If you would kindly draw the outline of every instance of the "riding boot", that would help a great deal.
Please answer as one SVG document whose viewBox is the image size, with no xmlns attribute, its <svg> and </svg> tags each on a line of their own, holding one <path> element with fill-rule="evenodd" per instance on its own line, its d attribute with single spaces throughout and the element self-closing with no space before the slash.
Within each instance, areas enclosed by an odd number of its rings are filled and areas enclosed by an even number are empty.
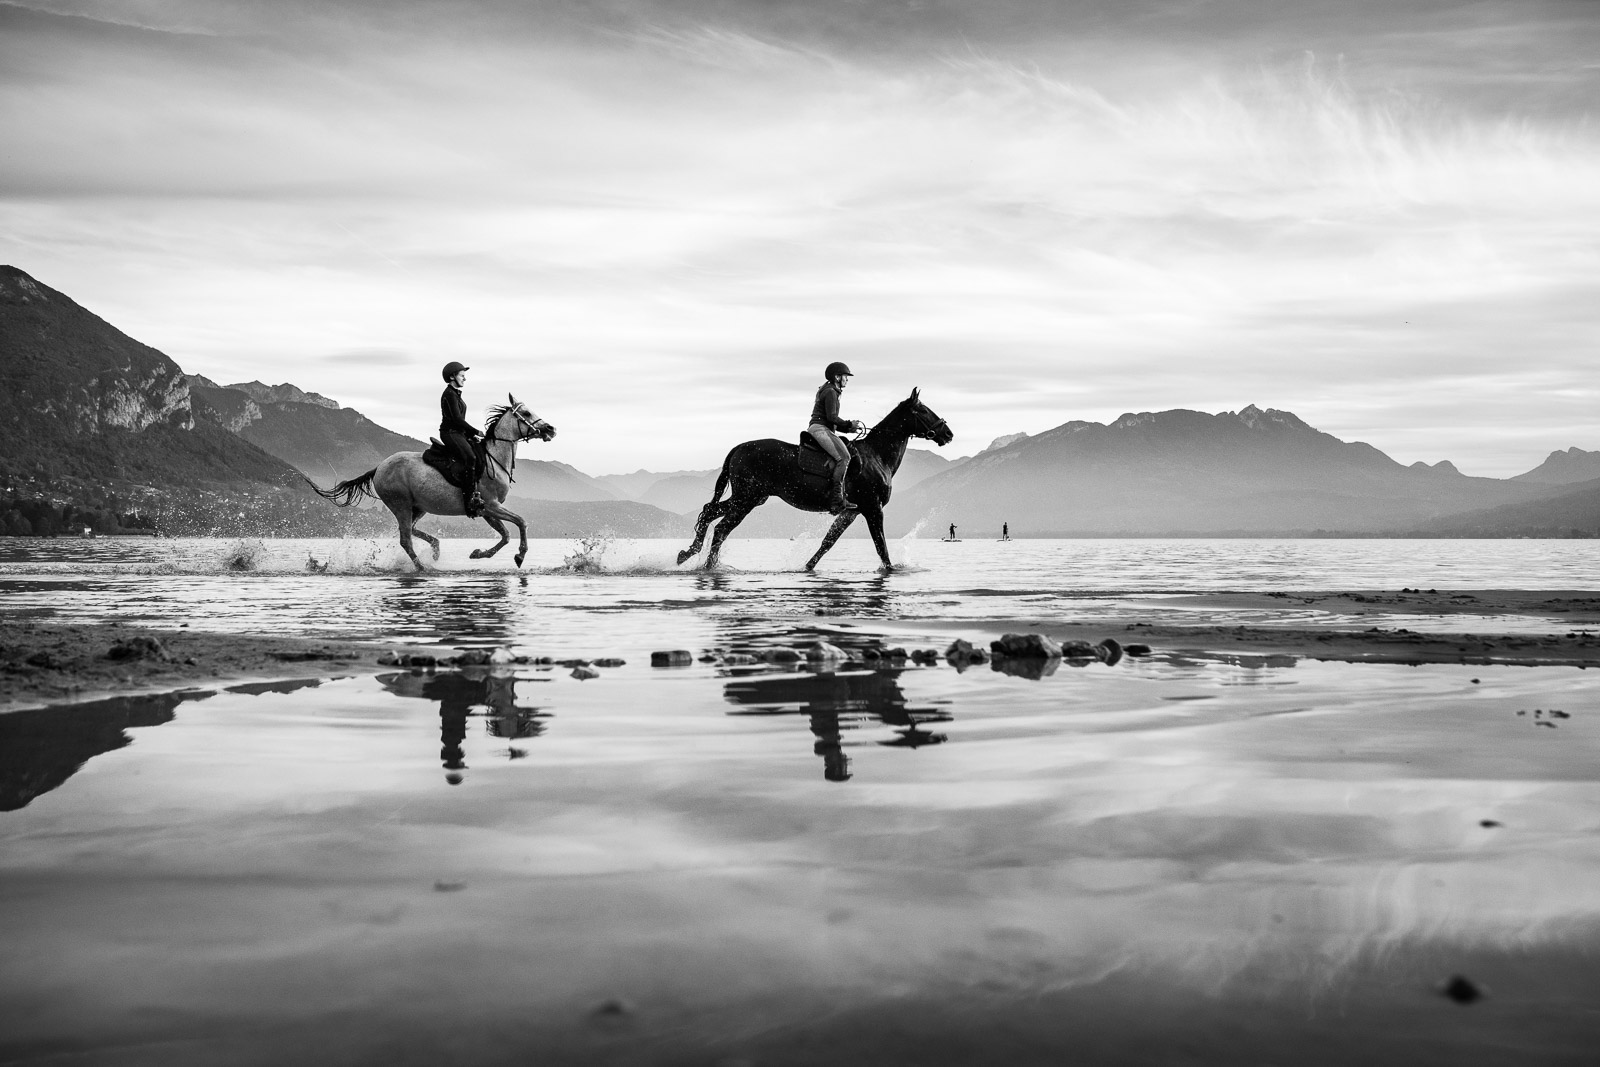
<svg viewBox="0 0 1600 1067">
<path fill-rule="evenodd" d="M 832 474 L 832 494 L 830 502 L 830 511 L 834 514 L 839 514 L 851 507 L 845 496 L 845 483 L 848 472 L 848 461 L 836 461 Z"/>
<path fill-rule="evenodd" d="M 469 490 L 463 490 L 465 515 L 469 518 L 476 518 L 480 516 L 486 503 L 480 492 L 475 486 Z"/>
</svg>

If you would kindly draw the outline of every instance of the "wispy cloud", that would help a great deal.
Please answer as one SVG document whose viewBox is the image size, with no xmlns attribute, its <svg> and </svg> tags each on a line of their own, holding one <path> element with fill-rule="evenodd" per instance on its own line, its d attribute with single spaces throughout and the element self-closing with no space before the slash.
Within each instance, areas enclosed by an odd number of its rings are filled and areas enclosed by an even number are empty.
<svg viewBox="0 0 1600 1067">
<path fill-rule="evenodd" d="M 540 409 L 563 423 L 562 458 L 592 470 L 637 468 L 629 426 L 671 467 L 705 467 L 741 436 L 765 436 L 803 417 L 820 365 L 842 354 L 861 370 L 851 400 L 867 418 L 918 383 L 967 441 L 1159 407 L 1281 406 L 1340 436 L 1363 437 L 1404 460 L 1451 458 L 1474 473 L 1517 473 L 1557 446 L 1600 447 L 1600 417 L 1586 392 L 1562 386 L 1592 352 L 1600 261 L 1600 133 L 1567 96 L 1592 76 L 1561 62 L 1596 30 L 1577 7 L 1536 22 L 1512 6 L 1480 8 L 1477 23 L 1435 24 L 1424 6 L 1359 21 L 1292 7 L 1209 34 L 1177 9 L 1145 3 L 1144 18 L 1054 25 L 1046 7 L 1014 2 L 981 19 L 945 5 L 897 36 L 829 8 L 824 32 L 784 34 L 795 6 L 736 17 L 709 7 L 685 20 L 655 4 L 616 4 L 565 19 L 546 36 L 526 6 L 483 4 L 452 23 L 434 5 L 300 7 L 276 30 L 252 7 L 149 3 L 135 10 L 143 23 L 208 26 L 215 36 L 175 44 L 24 13 L 0 45 L 0 115 L 11 148 L 0 167 L 0 233 L 9 259 L 209 377 L 256 378 L 261 365 L 410 433 L 432 417 L 430 361 L 464 358 L 485 390 L 537 382 Z M 416 353 L 416 373 L 373 381 L 361 354 Z"/>
</svg>

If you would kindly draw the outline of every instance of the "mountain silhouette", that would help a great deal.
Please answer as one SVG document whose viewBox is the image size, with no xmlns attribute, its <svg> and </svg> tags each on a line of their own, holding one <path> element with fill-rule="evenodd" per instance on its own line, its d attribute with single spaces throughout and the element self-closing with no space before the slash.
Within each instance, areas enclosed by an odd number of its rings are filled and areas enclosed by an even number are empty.
<svg viewBox="0 0 1600 1067">
<path fill-rule="evenodd" d="M 1600 477 L 1583 482 L 1556 486 L 1553 495 L 1539 499 L 1506 504 L 1442 516 L 1419 524 L 1414 532 L 1426 536 L 1502 538 L 1511 537 L 1600 537 Z"/>
<path fill-rule="evenodd" d="M 1563 451 L 1559 450 L 1552 452 L 1540 466 L 1514 477 L 1510 480 L 1552 485 L 1568 485 L 1600 478 L 1600 451 L 1588 451 L 1573 447 Z"/>
<path fill-rule="evenodd" d="M 295 471 L 281 460 L 230 433 L 209 419 L 195 419 L 190 387 L 180 367 L 164 353 L 131 338 L 62 294 L 12 266 L 0 266 L 0 369 L 8 387 L 0 392 L 0 476 L 14 491 L 39 490 L 62 479 L 126 486 L 272 490 L 310 496 L 290 487 Z"/>
<path fill-rule="evenodd" d="M 1293 534 L 1314 532 L 1399 532 L 1434 517 L 1550 495 L 1551 487 L 1531 483 L 1463 476 L 1451 463 L 1402 465 L 1367 443 L 1346 442 L 1311 427 L 1293 413 L 1253 406 L 1215 414 L 1182 409 L 1125 414 L 1110 425 L 1077 420 L 981 453 L 927 479 L 890 503 L 890 527 L 902 533 L 919 522 L 950 523 L 975 531 L 998 530 L 1002 522 L 1027 535 Z"/>
</svg>

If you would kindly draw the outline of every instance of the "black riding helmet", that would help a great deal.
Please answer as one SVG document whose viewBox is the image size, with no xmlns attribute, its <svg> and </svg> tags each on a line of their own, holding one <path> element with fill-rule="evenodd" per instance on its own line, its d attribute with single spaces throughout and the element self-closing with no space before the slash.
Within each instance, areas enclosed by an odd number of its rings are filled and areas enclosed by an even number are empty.
<svg viewBox="0 0 1600 1067">
<path fill-rule="evenodd" d="M 451 361 L 444 366 L 442 372 L 442 376 L 445 381 L 449 381 L 457 374 L 471 369 L 457 361 Z"/>
<path fill-rule="evenodd" d="M 825 378 L 831 380 L 839 376 L 849 376 L 853 377 L 853 373 L 847 365 L 842 362 L 836 361 L 829 364 L 825 370 Z"/>
</svg>

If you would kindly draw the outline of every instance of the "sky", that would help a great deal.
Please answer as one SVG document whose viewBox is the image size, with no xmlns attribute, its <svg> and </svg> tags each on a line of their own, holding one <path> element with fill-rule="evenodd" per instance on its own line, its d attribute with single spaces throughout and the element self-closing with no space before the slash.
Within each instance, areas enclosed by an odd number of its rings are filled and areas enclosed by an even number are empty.
<svg viewBox="0 0 1600 1067">
<path fill-rule="evenodd" d="M 293 382 L 416 437 L 436 430 L 442 363 L 468 363 L 467 401 L 475 413 L 513 393 L 560 430 L 531 454 L 594 473 L 713 468 L 737 441 L 800 432 L 827 362 L 842 358 L 855 370 L 843 414 L 872 422 L 915 387 L 958 435 L 947 455 L 972 454 L 998 436 L 1147 410 L 1281 408 L 1342 439 L 1368 441 L 1401 462 L 1451 460 L 1469 475 L 1513 476 L 1566 446 L 1600 449 L 1594 358 L 1600 346 L 1600 0 L 1087 0 L 546 0 L 0 0 L 0 260 L 23 269 L 183 366 L 218 381 Z"/>
</svg>

